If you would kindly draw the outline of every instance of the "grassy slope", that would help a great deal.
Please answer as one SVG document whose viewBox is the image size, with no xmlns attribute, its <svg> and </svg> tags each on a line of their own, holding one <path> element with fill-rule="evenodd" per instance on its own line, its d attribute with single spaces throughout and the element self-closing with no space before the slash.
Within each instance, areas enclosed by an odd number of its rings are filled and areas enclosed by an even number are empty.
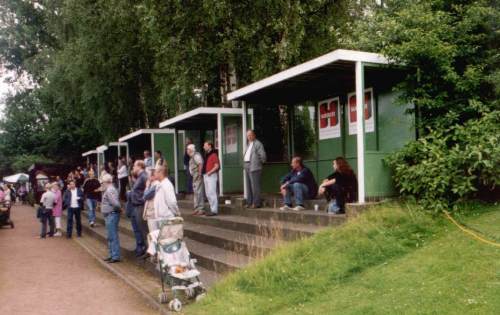
<svg viewBox="0 0 500 315">
<path fill-rule="evenodd" d="M 186 309 L 187 314 L 402 314 L 498 314 L 500 309 L 500 249 L 471 239 L 441 218 L 433 218 L 405 206 L 391 204 L 370 212 L 340 228 L 327 230 L 309 239 L 285 246 L 257 264 L 228 277 L 211 291 L 207 299 Z M 500 241 L 500 212 L 498 207 L 489 207 L 466 217 L 461 215 L 460 220 Z"/>
</svg>

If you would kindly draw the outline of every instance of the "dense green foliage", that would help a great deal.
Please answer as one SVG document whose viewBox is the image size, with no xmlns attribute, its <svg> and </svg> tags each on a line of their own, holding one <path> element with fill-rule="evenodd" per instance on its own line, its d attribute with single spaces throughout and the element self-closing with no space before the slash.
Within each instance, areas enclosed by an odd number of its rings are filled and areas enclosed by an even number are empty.
<svg viewBox="0 0 500 315">
<path fill-rule="evenodd" d="M 500 305 L 497 286 L 492 279 L 498 279 L 500 250 L 471 238 L 443 219 L 417 210 L 412 204 L 385 204 L 347 223 L 341 227 L 327 229 L 308 239 L 283 246 L 250 267 L 228 276 L 211 290 L 208 297 L 200 303 L 194 304 L 186 310 L 188 314 L 357 314 L 494 314 Z M 500 239 L 500 233 L 494 228 L 500 221 L 499 205 L 485 207 L 479 204 L 463 207 L 467 215 L 459 218 L 472 228 L 482 231 L 494 240 Z"/>
<path fill-rule="evenodd" d="M 500 34 L 499 30 L 500 12 L 498 1 L 409 1 L 396 0 L 387 2 L 387 6 L 356 25 L 355 37 L 347 43 L 355 47 L 382 52 L 396 63 L 407 65 L 407 76 L 397 89 L 401 92 L 401 101 L 405 104 L 412 103 L 420 138 L 395 154 L 389 161 L 395 172 L 395 180 L 401 192 L 418 198 L 427 209 L 439 211 L 464 198 L 477 196 L 490 198 L 498 195 L 500 156 L 498 148 L 500 132 Z"/>
<path fill-rule="evenodd" d="M 347 34 L 348 26 L 356 17 L 361 5 L 354 1 L 343 0 L 287 1 L 252 1 L 104 0 L 91 1 L 71 0 L 43 0 L 35 1 L 8 0 L 0 2 L 0 60 L 4 67 L 32 80 L 30 90 L 9 98 L 3 125 L 18 125 L 17 116 L 10 113 L 10 107 L 30 106 L 34 113 L 24 115 L 22 124 L 31 130 L 24 140 L 33 153 L 68 162 L 76 162 L 81 153 L 138 128 L 156 127 L 158 122 L 197 106 L 230 106 L 224 98 L 227 92 L 262 77 L 336 48 L 340 34 Z M 11 127 L 3 126 L 4 133 L 0 145 L 0 151 L 12 158 L 25 152 L 12 145 L 18 137 Z"/>
</svg>

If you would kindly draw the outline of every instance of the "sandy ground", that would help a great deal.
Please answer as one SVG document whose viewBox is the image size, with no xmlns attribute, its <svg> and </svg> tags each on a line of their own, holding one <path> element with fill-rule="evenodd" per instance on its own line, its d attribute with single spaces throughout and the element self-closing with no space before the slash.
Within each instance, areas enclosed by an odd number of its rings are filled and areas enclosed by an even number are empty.
<svg viewBox="0 0 500 315">
<path fill-rule="evenodd" d="M 12 218 L 16 225 L 14 230 L 7 227 L 0 229 L 0 314 L 116 314 L 158 314 L 158 312 L 150 308 L 136 292 L 101 266 L 74 241 L 56 237 L 44 239 L 36 239 L 39 232 L 40 225 L 35 216 L 35 210 L 27 206 L 13 206 L 12 211 Z"/>
</svg>

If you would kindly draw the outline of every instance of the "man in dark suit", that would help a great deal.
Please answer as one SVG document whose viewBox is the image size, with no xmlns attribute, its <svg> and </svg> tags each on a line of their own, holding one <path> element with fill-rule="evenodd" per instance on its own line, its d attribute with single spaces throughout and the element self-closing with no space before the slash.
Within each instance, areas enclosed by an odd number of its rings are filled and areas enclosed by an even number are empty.
<svg viewBox="0 0 500 315">
<path fill-rule="evenodd" d="M 63 208 L 67 209 L 68 213 L 67 220 L 67 238 L 72 238 L 73 222 L 73 216 L 75 217 L 76 223 L 76 228 L 77 236 L 80 237 L 82 236 L 81 213 L 83 206 L 83 202 L 84 198 L 83 191 L 79 188 L 77 188 L 74 180 L 70 180 L 68 184 L 68 188 L 65 192 L 63 196 Z"/>
<path fill-rule="evenodd" d="M 261 207 L 261 201 L 260 197 L 261 187 L 261 180 L 262 166 L 266 161 L 266 153 L 263 145 L 256 137 L 254 130 L 248 130 L 247 135 L 248 144 L 243 157 L 244 159 L 244 166 L 246 177 L 246 181 L 247 191 L 245 195 L 247 207 L 253 208 L 257 208 Z"/>
</svg>

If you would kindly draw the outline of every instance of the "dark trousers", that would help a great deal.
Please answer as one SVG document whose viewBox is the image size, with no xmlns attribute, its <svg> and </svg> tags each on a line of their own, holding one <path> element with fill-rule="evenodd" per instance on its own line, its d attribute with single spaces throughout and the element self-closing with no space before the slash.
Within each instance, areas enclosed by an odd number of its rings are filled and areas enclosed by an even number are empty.
<svg viewBox="0 0 500 315">
<path fill-rule="evenodd" d="M 329 201 L 332 199 L 336 199 L 337 204 L 338 206 L 341 210 L 345 210 L 345 196 L 344 189 L 339 185 L 335 183 L 335 184 L 326 187 L 325 192 L 325 198 Z"/>
<path fill-rule="evenodd" d="M 261 207 L 261 176 L 262 172 L 261 170 L 253 171 L 251 173 L 249 163 L 245 163 L 246 182 L 247 190 L 247 195 L 245 196 L 247 205 L 253 205 L 257 207 Z"/>
<path fill-rule="evenodd" d="M 75 217 L 76 225 L 76 231 L 78 236 L 81 236 L 82 234 L 81 213 L 81 209 L 79 208 L 68 208 L 67 229 L 67 237 L 71 237 L 72 236 L 73 224 L 73 216 Z"/>
<path fill-rule="evenodd" d="M 52 215 L 52 210 L 50 209 L 46 209 L 48 210 L 44 210 L 41 214 L 40 221 L 41 219 L 41 232 L 40 237 L 45 238 L 47 233 L 47 222 L 49 225 L 49 236 L 53 236 L 54 235 L 55 225 L 54 218 Z"/>
<path fill-rule="evenodd" d="M 193 193 L 193 178 L 190 172 L 188 167 L 186 170 L 187 187 L 186 188 L 187 193 Z"/>
<path fill-rule="evenodd" d="M 124 201 L 128 200 L 126 198 L 126 190 L 128 182 L 128 177 L 124 177 L 119 179 L 119 190 L 120 188 L 119 194 L 120 200 Z"/>
<path fill-rule="evenodd" d="M 136 253 L 141 253 L 145 251 L 148 231 L 147 223 L 143 220 L 142 215 L 144 208 L 143 204 L 142 206 L 131 206 L 134 208 L 130 212 L 130 218 L 133 231 L 136 242 L 136 250 L 135 248 Z"/>
</svg>

